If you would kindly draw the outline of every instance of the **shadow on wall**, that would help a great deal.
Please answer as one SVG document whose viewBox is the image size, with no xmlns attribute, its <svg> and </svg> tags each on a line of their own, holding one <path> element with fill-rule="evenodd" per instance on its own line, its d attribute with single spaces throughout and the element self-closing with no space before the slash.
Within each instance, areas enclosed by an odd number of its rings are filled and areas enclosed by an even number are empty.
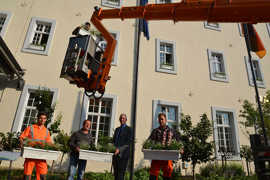
<svg viewBox="0 0 270 180">
<path fill-rule="evenodd" d="M 1 103 L 4 93 L 5 89 L 7 88 L 16 89 L 18 91 L 22 91 L 25 83 L 23 79 L 10 79 L 6 76 L 2 75 L 0 75 L 0 101 Z"/>
<path fill-rule="evenodd" d="M 24 84 L 24 80 L 22 79 L 11 79 L 6 76 L 2 75 L 0 75 L 0 90 L 4 90 L 6 88 L 11 88 L 21 91 L 23 88 Z"/>
<path fill-rule="evenodd" d="M 82 106 L 83 100 L 81 100 L 83 96 L 84 95 L 82 91 L 79 91 L 77 97 L 75 108 L 75 110 L 72 123 L 71 132 L 73 132 L 78 131 L 80 127 L 81 117 L 81 112 L 83 107 Z"/>
</svg>

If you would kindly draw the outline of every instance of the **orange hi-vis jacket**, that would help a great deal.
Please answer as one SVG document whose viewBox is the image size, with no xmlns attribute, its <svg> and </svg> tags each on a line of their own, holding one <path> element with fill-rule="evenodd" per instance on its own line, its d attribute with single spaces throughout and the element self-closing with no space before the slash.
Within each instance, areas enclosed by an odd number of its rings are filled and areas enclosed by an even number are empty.
<svg viewBox="0 0 270 180">
<path fill-rule="evenodd" d="M 23 139 L 27 138 L 31 139 L 31 141 L 43 143 L 51 143 L 51 138 L 50 134 L 48 130 L 45 126 L 31 125 L 32 126 L 28 126 L 21 135 L 20 138 L 20 139 L 24 140 Z M 24 174 L 30 176 L 31 176 L 34 166 L 36 166 L 36 170 L 37 180 L 40 180 L 40 175 L 44 175 L 47 174 L 48 168 L 47 170 L 47 165 L 46 160 L 38 159 L 30 159 L 26 158 L 24 164 Z"/>
<path fill-rule="evenodd" d="M 28 126 L 21 135 L 20 138 L 20 139 L 24 140 L 22 139 L 28 138 L 32 140 L 33 141 L 40 142 L 44 142 L 51 143 L 52 141 L 51 142 L 51 137 L 49 132 L 47 128 L 44 126 L 39 127 L 39 126 L 35 124 L 35 125 Z"/>
</svg>

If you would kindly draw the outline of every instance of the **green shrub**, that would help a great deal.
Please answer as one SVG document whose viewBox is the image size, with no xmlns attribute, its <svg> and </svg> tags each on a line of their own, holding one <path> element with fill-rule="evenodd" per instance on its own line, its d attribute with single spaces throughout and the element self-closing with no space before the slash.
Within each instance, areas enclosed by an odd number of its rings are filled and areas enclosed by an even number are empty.
<svg viewBox="0 0 270 180">
<path fill-rule="evenodd" d="M 212 177 L 217 176 L 215 177 L 220 177 L 224 176 L 229 178 L 245 176 L 245 173 L 241 165 L 239 164 L 227 164 L 227 166 L 226 167 L 222 167 L 221 165 L 208 164 L 205 166 L 200 168 L 200 175 L 203 177 Z"/>
<path fill-rule="evenodd" d="M 167 145 L 165 146 L 160 143 L 158 143 L 154 141 L 147 139 L 143 144 L 143 148 L 146 149 L 150 149 L 165 150 L 179 150 L 183 147 L 182 143 L 179 142 L 175 140 L 171 140 L 173 141 L 169 144 L 171 145 Z"/>
</svg>

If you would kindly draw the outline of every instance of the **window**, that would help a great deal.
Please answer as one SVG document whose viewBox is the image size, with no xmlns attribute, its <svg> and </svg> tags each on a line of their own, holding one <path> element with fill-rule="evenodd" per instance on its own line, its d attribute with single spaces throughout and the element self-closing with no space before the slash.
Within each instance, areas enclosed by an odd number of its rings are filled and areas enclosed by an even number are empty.
<svg viewBox="0 0 270 180">
<path fill-rule="evenodd" d="M 179 103 L 170 102 L 158 100 L 153 100 L 153 114 L 152 127 L 153 129 L 159 127 L 158 118 L 159 113 L 163 112 L 164 113 L 166 114 L 167 120 L 167 124 L 169 127 L 173 127 L 175 125 L 179 125 L 180 121 L 181 113 L 181 104 Z"/>
<path fill-rule="evenodd" d="M 120 8 L 122 5 L 122 0 L 102 0 L 101 3 L 102 7 L 103 6 L 114 8 Z"/>
<path fill-rule="evenodd" d="M 95 140 L 95 144 L 97 144 L 98 138 L 100 135 L 107 136 L 112 136 L 113 132 L 114 124 L 115 111 L 116 103 L 116 96 L 110 95 L 104 95 L 102 99 L 98 100 L 97 99 L 89 98 L 88 97 L 84 95 L 84 102 L 82 114 L 80 127 L 82 127 L 82 124 L 85 119 L 87 119 L 91 120 L 91 128 L 92 136 Z"/>
<path fill-rule="evenodd" d="M 229 155 L 231 160 L 240 160 L 239 151 L 240 153 L 239 147 L 238 130 L 236 118 L 234 110 L 224 108 L 212 107 L 212 115 L 214 127 L 214 138 L 216 149 L 216 156 L 219 160 L 224 152 L 228 155 Z"/>
<path fill-rule="evenodd" d="M 204 27 L 207 29 L 216 30 L 217 31 L 221 31 L 221 28 L 219 23 L 216 23 L 204 22 Z"/>
<path fill-rule="evenodd" d="M 56 21 L 42 18 L 38 18 L 34 17 L 33 19 L 32 17 L 30 24 L 26 38 L 24 44 L 22 51 L 24 52 L 28 52 L 37 54 L 48 55 L 49 50 L 53 36 L 54 31 L 55 29 Z"/>
<path fill-rule="evenodd" d="M 0 11 L 0 36 L 1 36 L 3 37 L 6 31 L 8 23 L 10 19 L 11 15 L 11 13 L 6 11 Z"/>
<path fill-rule="evenodd" d="M 109 32 L 111 33 L 116 40 L 117 42 L 113 58 L 111 64 L 112 65 L 117 65 L 118 59 L 118 50 L 119 38 L 119 34 L 121 33 L 114 31 Z M 100 43 L 99 41 L 99 46 L 103 48 L 103 50 L 105 50 L 107 43 L 102 37 Z"/>
<path fill-rule="evenodd" d="M 258 86 L 258 87 L 265 88 L 264 78 L 263 75 L 259 59 L 252 59 L 252 62 L 255 75 L 256 82 Z M 245 56 L 245 60 L 248 77 L 249 83 L 250 86 L 254 86 L 252 75 L 250 64 L 248 59 L 249 58 Z"/>
<path fill-rule="evenodd" d="M 13 132 L 18 132 L 22 131 L 29 125 L 35 123 L 37 112 L 36 108 L 34 105 L 39 102 L 37 102 L 34 97 L 34 92 L 39 89 L 41 88 L 37 86 L 25 85 L 20 99 L 15 118 L 12 129 Z M 52 105 L 56 103 L 56 100 L 58 96 L 58 89 L 50 88 L 49 88 L 52 93 L 53 98 L 52 103 Z"/>
<path fill-rule="evenodd" d="M 172 3 L 172 0 L 156 0 L 156 4 L 163 4 L 168 3 Z"/>
<path fill-rule="evenodd" d="M 269 36 L 270 38 L 270 23 L 266 23 L 267 29 Z"/>
<path fill-rule="evenodd" d="M 223 54 L 223 52 L 213 51 L 208 49 L 208 58 L 210 74 L 210 79 L 213 80 L 225 82 L 229 82 L 227 70 L 226 69 L 225 58 Z"/>
<path fill-rule="evenodd" d="M 175 42 L 156 39 L 156 70 L 157 72 L 161 72 L 175 74 L 177 73 L 177 69 L 176 50 L 176 46 Z"/>
</svg>

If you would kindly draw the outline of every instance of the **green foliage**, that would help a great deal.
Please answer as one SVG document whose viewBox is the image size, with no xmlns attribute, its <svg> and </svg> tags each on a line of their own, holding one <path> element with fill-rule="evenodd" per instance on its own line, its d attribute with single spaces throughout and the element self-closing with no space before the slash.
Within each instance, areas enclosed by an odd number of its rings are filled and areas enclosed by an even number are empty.
<svg viewBox="0 0 270 180">
<path fill-rule="evenodd" d="M 1 132 L 0 133 L 0 150 L 9 151 L 13 151 L 15 149 L 19 149 L 20 147 L 19 133 L 8 132 L 5 134 Z"/>
<path fill-rule="evenodd" d="M 243 157 L 246 161 L 250 162 L 254 160 L 253 159 L 252 151 L 250 147 L 250 146 L 245 145 L 241 145 L 240 150 L 240 155 L 242 159 Z"/>
<path fill-rule="evenodd" d="M 116 149 L 112 142 L 112 138 L 107 136 L 100 136 L 98 140 L 97 146 L 91 145 L 84 145 L 86 144 L 80 145 L 80 149 L 96 151 L 103 152 L 107 152 L 114 153 Z"/>
<path fill-rule="evenodd" d="M 43 141 L 42 143 L 40 142 L 33 141 L 30 139 L 26 138 L 23 143 L 24 145 L 24 147 L 31 147 L 39 149 L 50 150 L 52 150 L 57 151 L 61 149 L 61 145 L 57 144 L 46 143 L 46 142 L 44 143 Z"/>
<path fill-rule="evenodd" d="M 160 143 L 158 143 L 149 139 L 147 139 L 143 144 L 143 149 L 164 150 L 179 150 L 183 147 L 182 144 L 183 143 L 177 142 L 177 141 L 173 139 L 170 144 L 171 145 L 165 145 L 165 146 Z"/>
<path fill-rule="evenodd" d="M 256 105 L 252 103 L 247 100 L 244 100 L 242 106 L 242 110 L 240 110 L 240 114 L 239 116 L 244 118 L 246 120 L 239 122 L 246 127 L 254 127 L 254 125 L 257 129 L 259 134 L 262 134 L 261 121 L 258 109 Z M 269 89 L 266 93 L 266 94 L 264 97 L 264 101 L 262 102 L 261 103 L 262 110 L 264 121 L 265 126 L 266 130 L 268 136 L 270 136 L 270 97 L 270 92 Z"/>
<path fill-rule="evenodd" d="M 182 160 L 185 161 L 190 161 L 192 162 L 193 170 L 193 178 L 194 176 L 194 170 L 197 164 L 211 160 L 211 156 L 213 152 L 213 144 L 209 142 L 207 142 L 207 139 L 211 136 L 212 132 L 212 127 L 210 122 L 206 114 L 204 114 L 200 116 L 200 122 L 194 127 L 192 127 L 191 117 L 188 115 L 182 115 L 180 126 L 182 133 L 181 139 L 183 143 L 184 147 L 184 152 L 182 155 Z"/>
<path fill-rule="evenodd" d="M 223 176 L 227 178 L 231 178 L 245 176 L 245 173 L 241 165 L 239 164 L 228 164 L 225 168 L 220 165 L 208 164 L 205 166 L 200 168 L 200 174 L 201 176 L 206 178 L 207 177 L 219 177 Z"/>
<path fill-rule="evenodd" d="M 106 173 L 99 173 L 89 172 L 85 173 L 84 178 L 86 179 L 101 180 L 113 180 L 114 178 L 113 174 L 112 174 L 107 171 L 104 172 Z"/>
<path fill-rule="evenodd" d="M 60 145 L 60 149 L 58 149 L 64 153 L 64 154 L 70 152 L 69 142 L 70 136 L 71 135 L 69 135 L 62 130 L 63 131 L 61 131 L 54 137 L 54 141 L 55 143 Z"/>
<path fill-rule="evenodd" d="M 63 115 L 61 114 L 62 113 L 58 114 L 54 121 L 50 126 L 48 129 L 51 135 L 52 134 L 59 133 L 61 131 L 59 127 L 60 126 Z"/>
</svg>

